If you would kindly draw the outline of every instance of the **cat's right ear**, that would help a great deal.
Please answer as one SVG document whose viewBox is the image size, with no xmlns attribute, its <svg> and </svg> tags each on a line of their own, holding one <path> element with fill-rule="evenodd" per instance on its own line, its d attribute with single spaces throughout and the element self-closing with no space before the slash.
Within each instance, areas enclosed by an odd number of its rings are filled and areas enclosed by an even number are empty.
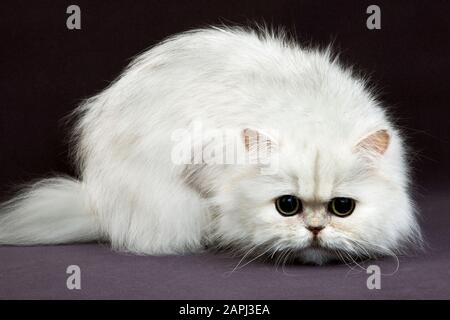
<svg viewBox="0 0 450 320">
<path fill-rule="evenodd" d="M 267 134 L 263 133 L 258 130 L 250 128 L 247 128 L 242 131 L 242 134 L 245 147 L 248 152 L 256 151 L 265 150 L 269 153 L 272 151 L 275 143 L 273 139 Z"/>
<path fill-rule="evenodd" d="M 242 136 L 243 142 L 245 146 L 245 151 L 250 162 L 254 164 L 267 164 L 273 161 L 273 156 L 276 145 L 276 142 L 274 138 L 268 134 L 256 129 L 251 128 L 247 128 L 242 131 Z"/>
</svg>

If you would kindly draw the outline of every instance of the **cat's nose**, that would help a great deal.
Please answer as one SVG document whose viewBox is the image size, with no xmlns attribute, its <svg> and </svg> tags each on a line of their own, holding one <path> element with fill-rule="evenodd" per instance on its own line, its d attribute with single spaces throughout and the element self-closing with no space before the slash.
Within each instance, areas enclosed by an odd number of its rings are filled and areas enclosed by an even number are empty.
<svg viewBox="0 0 450 320">
<path fill-rule="evenodd" d="M 315 236 L 318 235 L 321 230 L 324 229 L 324 226 L 307 226 L 306 228 L 314 234 Z"/>
</svg>

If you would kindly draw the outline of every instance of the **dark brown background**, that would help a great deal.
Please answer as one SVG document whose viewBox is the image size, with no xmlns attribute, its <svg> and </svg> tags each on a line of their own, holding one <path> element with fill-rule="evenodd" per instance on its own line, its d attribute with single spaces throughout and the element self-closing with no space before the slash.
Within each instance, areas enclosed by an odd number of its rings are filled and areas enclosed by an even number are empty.
<svg viewBox="0 0 450 320">
<path fill-rule="evenodd" d="M 210 1 L 81 1 L 72 1 L 2 1 L 0 15 L 1 48 L 0 53 L 0 153 L 0 199 L 6 198 L 11 186 L 55 172 L 74 173 L 67 157 L 66 131 L 60 119 L 74 109 L 80 101 L 101 90 L 120 73 L 134 55 L 172 34 L 192 28 L 223 22 L 229 24 L 264 21 L 275 26 L 281 25 L 296 35 L 301 42 L 325 45 L 333 41 L 343 60 L 372 75 L 373 82 L 382 90 L 381 97 L 391 109 L 408 136 L 413 150 L 415 185 L 418 197 L 424 196 L 436 187 L 443 187 L 450 177 L 449 162 L 450 158 L 449 87 L 450 62 L 449 1 L 293 1 Z M 382 10 L 382 29 L 373 31 L 366 29 L 366 7 L 375 2 Z M 81 6 L 82 30 L 72 32 L 66 28 L 66 9 L 71 3 Z"/>
</svg>

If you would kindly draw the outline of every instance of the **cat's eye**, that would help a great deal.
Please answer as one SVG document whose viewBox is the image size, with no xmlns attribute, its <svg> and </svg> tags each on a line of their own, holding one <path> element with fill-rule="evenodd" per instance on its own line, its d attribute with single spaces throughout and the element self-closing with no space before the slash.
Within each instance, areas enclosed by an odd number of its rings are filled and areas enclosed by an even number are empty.
<svg viewBox="0 0 450 320">
<path fill-rule="evenodd" d="M 281 215 L 286 216 L 292 216 L 302 211 L 302 205 L 301 200 L 296 197 L 292 195 L 284 195 L 282 196 L 281 196 L 275 200 L 275 205 L 277 210 Z"/>
<path fill-rule="evenodd" d="M 355 200 L 350 198 L 342 197 L 336 197 L 338 198 L 333 198 L 328 204 L 328 211 L 339 217 L 344 217 L 348 216 L 353 213 L 353 212 L 355 208 Z"/>
</svg>

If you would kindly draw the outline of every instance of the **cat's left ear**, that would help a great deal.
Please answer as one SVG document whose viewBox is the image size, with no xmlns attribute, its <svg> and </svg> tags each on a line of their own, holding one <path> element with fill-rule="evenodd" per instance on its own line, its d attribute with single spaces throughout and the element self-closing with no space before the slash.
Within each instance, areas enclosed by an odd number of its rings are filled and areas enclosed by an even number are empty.
<svg viewBox="0 0 450 320">
<path fill-rule="evenodd" d="M 369 135 L 360 141 L 356 146 L 356 151 L 371 155 L 383 155 L 389 147 L 390 140 L 390 136 L 387 130 L 383 129 L 375 132 Z"/>
</svg>

